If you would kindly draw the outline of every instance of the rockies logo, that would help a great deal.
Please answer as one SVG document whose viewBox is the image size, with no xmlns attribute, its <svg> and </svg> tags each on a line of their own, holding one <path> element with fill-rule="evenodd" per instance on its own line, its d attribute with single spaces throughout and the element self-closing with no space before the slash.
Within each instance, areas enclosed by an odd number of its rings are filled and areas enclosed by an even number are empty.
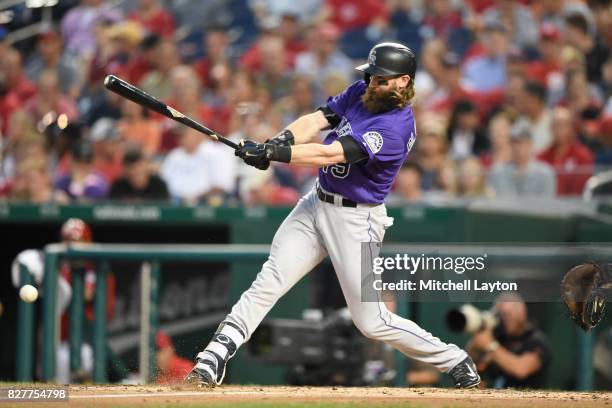
<svg viewBox="0 0 612 408">
<path fill-rule="evenodd" d="M 364 134 L 363 138 L 367 145 L 374 154 L 375 154 L 381 150 L 383 143 L 383 139 L 380 133 L 373 131 L 371 131 Z"/>
<path fill-rule="evenodd" d="M 369 58 L 369 64 L 371 65 L 375 65 L 376 61 L 376 50 L 374 50 L 370 53 Z"/>
</svg>

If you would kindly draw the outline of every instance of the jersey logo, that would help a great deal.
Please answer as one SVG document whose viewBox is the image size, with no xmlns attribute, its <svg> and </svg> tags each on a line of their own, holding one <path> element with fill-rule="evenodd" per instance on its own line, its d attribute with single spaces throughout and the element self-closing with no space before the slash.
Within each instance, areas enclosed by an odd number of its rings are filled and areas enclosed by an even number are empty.
<svg viewBox="0 0 612 408">
<path fill-rule="evenodd" d="M 342 137 L 351 135 L 353 133 L 351 125 L 345 117 L 343 117 L 342 120 L 336 128 L 335 130 L 338 137 Z"/>
<path fill-rule="evenodd" d="M 381 150 L 383 143 L 383 139 L 380 133 L 372 131 L 371 131 L 364 134 L 363 138 L 367 145 L 374 154 L 375 154 Z"/>
</svg>

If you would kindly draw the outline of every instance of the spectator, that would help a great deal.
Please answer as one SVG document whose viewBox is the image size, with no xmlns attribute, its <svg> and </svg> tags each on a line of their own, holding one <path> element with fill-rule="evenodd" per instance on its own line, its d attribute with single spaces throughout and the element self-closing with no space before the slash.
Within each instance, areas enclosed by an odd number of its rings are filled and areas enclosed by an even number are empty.
<svg viewBox="0 0 612 408">
<path fill-rule="evenodd" d="M 186 376 L 191 370 L 193 364 L 190 360 L 180 357 L 176 352 L 171 338 L 164 331 L 158 331 L 156 335 L 156 342 L 157 350 L 156 354 L 157 370 L 156 383 L 162 385 L 172 385 L 181 384 Z"/>
<path fill-rule="evenodd" d="M 61 23 L 61 29 L 67 51 L 76 56 L 85 60 L 89 59 L 94 53 L 96 49 L 96 41 L 95 28 L 101 22 L 105 22 L 116 23 L 123 19 L 120 10 L 111 3 L 101 0 L 81 0 L 79 5 L 69 10 L 64 16 Z"/>
<path fill-rule="evenodd" d="M 307 47 L 304 41 L 303 36 L 302 27 L 300 23 L 300 17 L 299 10 L 285 10 L 280 17 L 280 22 L 277 30 L 279 34 L 283 39 L 287 54 L 287 58 L 289 65 L 292 69 L 295 67 L 295 59 L 299 53 L 306 51 Z"/>
<path fill-rule="evenodd" d="M 400 169 L 397 177 L 394 191 L 388 197 L 385 203 L 392 206 L 401 205 L 407 202 L 412 203 L 420 202 L 423 197 L 423 192 L 421 188 L 421 180 L 422 172 L 419 166 L 415 163 L 409 160 L 404 163 Z"/>
<path fill-rule="evenodd" d="M 447 157 L 438 171 L 434 186 L 436 197 L 447 201 L 451 198 L 457 196 L 458 184 L 457 166 L 456 162 Z"/>
<path fill-rule="evenodd" d="M 47 155 L 44 137 L 37 131 L 35 125 L 32 120 L 26 112 L 22 110 L 17 110 L 10 115 L 6 137 L 2 141 L 0 138 L 0 184 L 5 194 L 9 190 L 17 171 L 17 165 L 26 158 L 38 158 L 42 160 L 47 160 Z"/>
<path fill-rule="evenodd" d="M 588 179 L 592 174 L 593 157 L 591 152 L 577 140 L 572 113 L 566 108 L 559 107 L 554 110 L 553 115 L 552 129 L 553 135 L 553 142 L 551 146 L 540 154 L 539 158 L 548 163 L 554 167 L 557 175 L 557 194 L 562 196 L 567 195 L 581 195 L 585 184 Z"/>
<path fill-rule="evenodd" d="M 169 38 L 174 34 L 175 28 L 174 18 L 171 13 L 170 13 L 161 6 L 159 0 L 138 0 L 138 7 L 130 13 L 129 12 L 128 18 L 141 24 L 149 34 L 155 34 L 165 38 Z"/>
<path fill-rule="evenodd" d="M 15 49 L 7 47 L 0 62 L 0 136 L 6 133 L 8 129 L 8 121 L 12 113 L 22 108 L 24 102 L 36 93 L 36 86 L 26 78 L 21 65 L 21 56 Z"/>
<path fill-rule="evenodd" d="M 500 164 L 505 164 L 511 161 L 512 151 L 510 140 L 511 128 L 512 124 L 507 115 L 503 113 L 499 113 L 490 119 L 488 126 L 488 135 L 491 145 L 491 150 L 481 155 L 481 162 L 487 167 L 491 167 Z"/>
<path fill-rule="evenodd" d="M 291 93 L 278 101 L 273 107 L 273 111 L 279 118 L 276 128 L 283 128 L 302 115 L 313 112 L 316 106 L 314 102 L 314 94 L 313 83 L 310 76 L 294 76 L 291 81 Z"/>
<path fill-rule="evenodd" d="M 601 68 L 610 55 L 610 50 L 603 42 L 600 36 L 597 34 L 593 36 L 590 32 L 589 28 L 589 24 L 585 16 L 580 13 L 574 13 L 566 16 L 565 21 L 565 38 L 567 43 L 581 51 L 584 55 L 586 60 L 586 72 L 589 83 L 597 83 L 601 81 L 602 75 Z"/>
<path fill-rule="evenodd" d="M 139 45 L 144 37 L 144 30 L 139 24 L 133 21 L 125 21 L 110 26 L 103 24 L 99 24 L 95 29 L 98 46 L 89 63 L 88 81 L 91 85 L 102 84 L 102 82 L 107 75 L 120 73 L 124 70 L 131 56 L 137 53 Z"/>
<path fill-rule="evenodd" d="M 205 31 L 211 27 L 219 24 L 233 22 L 234 24 L 241 23 L 237 28 L 246 30 L 248 34 L 258 34 L 255 32 L 251 31 L 252 15 L 245 2 L 240 1 L 234 2 L 229 5 L 228 0 L 182 0 L 168 3 L 172 9 L 172 13 L 181 26 L 191 29 L 201 29 Z M 237 15 L 234 13 L 242 13 Z"/>
<path fill-rule="evenodd" d="M 260 42 L 261 66 L 261 70 L 255 74 L 256 81 L 259 89 L 263 90 L 270 95 L 272 101 L 276 101 L 283 96 L 288 94 L 290 88 L 291 76 L 288 66 L 288 62 L 286 50 L 283 40 L 280 36 L 267 36 L 265 41 Z"/>
<path fill-rule="evenodd" d="M 79 202 L 88 202 L 106 197 L 108 189 L 108 183 L 103 176 L 94 170 L 92 161 L 93 157 L 93 153 L 91 145 L 87 142 L 79 142 L 73 149 L 72 154 L 72 159 L 69 172 L 58 179 L 55 184 L 56 188 L 68 195 L 71 200 Z"/>
<path fill-rule="evenodd" d="M 77 98 L 80 90 L 80 81 L 78 68 L 74 62 L 67 55 L 63 54 L 63 45 L 61 37 L 57 32 L 50 30 L 40 35 L 37 42 L 36 52 L 29 60 L 26 67 L 26 71 L 30 80 L 37 82 L 42 73 L 46 70 L 51 70 L 55 71 L 59 80 L 59 88 L 62 93 L 72 98 Z"/>
<path fill-rule="evenodd" d="M 462 160 L 470 156 L 482 154 L 489 149 L 489 142 L 481 128 L 481 119 L 476 107 L 470 100 L 460 100 L 455 105 L 450 120 L 447 132 L 447 139 L 450 145 L 450 155 L 453 160 Z"/>
<path fill-rule="evenodd" d="M 16 179 L 11 191 L 11 199 L 16 201 L 29 202 L 37 204 L 67 204 L 69 200 L 68 196 L 62 191 L 54 189 L 51 176 L 48 171 L 47 163 L 44 159 L 36 158 L 29 158 L 19 163 L 17 171 Z"/>
<path fill-rule="evenodd" d="M 485 51 L 484 55 L 474 57 L 465 63 L 463 76 L 466 82 L 477 91 L 482 92 L 492 91 L 501 88 L 505 87 L 507 82 L 506 69 L 508 50 L 508 32 L 504 25 L 498 22 L 490 22 L 485 26 L 481 41 Z"/>
<path fill-rule="evenodd" d="M 543 387 L 546 383 L 547 369 L 550 364 L 551 354 L 546 336 L 529 322 L 526 303 L 517 295 L 511 294 L 503 294 L 495 301 L 495 308 L 500 319 L 500 323 L 493 329 L 485 329 L 476 333 L 470 341 L 467 348 L 468 353 L 473 357 L 487 387 L 494 388 L 528 388 L 535 389 Z"/>
<path fill-rule="evenodd" d="M 540 83 L 547 89 L 553 92 L 558 93 L 563 84 L 561 61 L 560 59 L 562 46 L 560 30 L 555 25 L 548 23 L 543 23 L 540 29 L 540 41 L 538 45 L 539 55 L 539 59 L 529 62 L 527 70 L 527 74 L 529 78 Z"/>
<path fill-rule="evenodd" d="M 436 181 L 446 159 L 447 145 L 443 132 L 444 128 L 442 124 L 433 120 L 426 121 L 426 124 L 423 128 L 418 131 L 419 137 L 417 138 L 416 151 L 417 162 L 422 171 L 421 186 L 424 191 L 434 190 Z"/>
<path fill-rule="evenodd" d="M 561 30 L 564 25 L 564 16 L 563 18 L 564 11 L 565 1 L 551 0 L 542 0 L 540 3 L 541 8 L 539 12 L 539 19 L 541 25 L 547 24 L 555 26 L 557 29 Z"/>
<path fill-rule="evenodd" d="M 550 130 L 552 119 L 551 113 L 546 104 L 547 97 L 546 90 L 542 85 L 536 82 L 530 81 L 525 84 L 519 98 L 521 100 L 520 111 L 526 118 L 531 128 L 531 132 L 533 139 L 533 147 L 536 154 L 538 154 L 547 148 L 550 144 L 552 140 L 552 136 Z"/>
<path fill-rule="evenodd" d="M 220 131 L 218 127 L 214 127 L 222 120 L 217 121 L 213 120 L 215 112 L 206 104 L 202 101 L 201 94 L 201 83 L 194 69 L 187 65 L 181 65 L 174 68 L 171 73 L 170 78 L 172 91 L 168 103 L 181 112 L 194 118 L 208 125 L 215 130 Z M 172 119 L 162 118 L 162 150 L 165 152 L 175 147 L 180 125 Z"/>
<path fill-rule="evenodd" d="M 153 64 L 155 68 L 143 77 L 139 84 L 142 89 L 161 100 L 166 100 L 170 98 L 172 93 L 170 78 L 173 69 L 179 65 L 180 61 L 176 47 L 176 45 L 173 41 L 165 39 L 161 41 L 159 45 L 155 48 L 155 55 Z"/>
<path fill-rule="evenodd" d="M 496 2 L 496 6 L 488 9 L 485 13 L 483 17 L 485 21 L 499 21 L 508 31 L 512 44 L 520 49 L 524 50 L 535 47 L 538 41 L 538 26 L 530 9 L 526 6 L 514 0 L 501 0 Z"/>
<path fill-rule="evenodd" d="M 503 99 L 499 109 L 505 113 L 510 119 L 514 121 L 521 115 L 522 107 L 522 97 L 527 79 L 522 75 L 514 73 L 514 74 L 508 76 L 508 83 L 504 93 Z"/>
<path fill-rule="evenodd" d="M 460 162 L 458 169 L 457 192 L 457 196 L 466 198 L 487 197 L 492 196 L 492 193 L 486 183 L 486 176 L 481 162 L 475 157 L 468 157 Z"/>
<path fill-rule="evenodd" d="M 229 35 L 226 28 L 221 26 L 213 26 L 206 31 L 203 37 L 203 43 L 205 51 L 205 56 L 198 61 L 193 66 L 197 73 L 203 86 L 206 88 L 212 87 L 214 82 L 214 70 L 218 70 L 222 67 L 233 64 L 233 56 L 231 53 L 231 43 Z"/>
<path fill-rule="evenodd" d="M 295 204 L 299 199 L 299 194 L 295 189 L 288 187 L 281 186 L 274 177 L 273 172 L 267 171 L 266 172 L 258 171 L 252 167 L 242 166 L 242 170 L 239 194 L 242 201 L 247 206 L 261 205 L 274 206 L 290 206 Z"/>
<path fill-rule="evenodd" d="M 138 50 L 129 60 L 123 68 L 122 66 L 122 71 L 129 82 L 136 84 L 140 82 L 144 76 L 145 76 L 153 70 L 155 66 L 155 60 L 160 42 L 160 37 L 154 34 L 150 34 L 145 36 L 139 45 Z"/>
<path fill-rule="evenodd" d="M 421 29 L 431 31 L 429 35 L 433 38 L 437 38 L 448 44 L 452 43 L 452 37 L 455 32 L 463 26 L 462 16 L 459 10 L 451 4 L 450 0 L 437 0 L 425 3 L 425 14 L 422 21 Z"/>
<path fill-rule="evenodd" d="M 457 102 L 464 99 L 468 99 L 475 103 L 481 115 L 486 115 L 492 109 L 502 101 L 503 94 L 500 90 L 496 90 L 489 92 L 481 92 L 474 89 L 462 78 L 461 63 L 459 56 L 451 52 L 445 54 L 441 61 L 443 69 L 438 89 L 433 92 L 424 105 L 425 108 L 446 115 L 450 116 L 453 108 Z"/>
<path fill-rule="evenodd" d="M 589 84 L 585 71 L 581 69 L 576 69 L 568 72 L 566 76 L 566 84 L 565 98 L 561 100 L 559 104 L 570 109 L 575 117 L 581 117 L 583 113 L 589 110 L 595 110 L 599 111 L 601 107 L 601 96 L 598 88 L 594 85 Z"/>
<path fill-rule="evenodd" d="M 296 59 L 296 73 L 303 75 L 308 75 L 314 79 L 324 79 L 333 74 L 337 74 L 350 83 L 354 75 L 353 63 L 342 52 L 338 47 L 338 41 L 340 33 L 337 27 L 329 23 L 323 23 L 312 28 L 308 34 L 308 39 L 309 49 L 299 54 Z M 323 95 L 321 87 L 315 87 L 315 101 L 318 103 L 323 103 L 329 95 Z"/>
<path fill-rule="evenodd" d="M 446 44 L 441 40 L 433 37 L 424 44 L 420 59 L 420 63 L 415 78 L 415 82 L 416 94 L 418 98 L 416 102 L 420 104 L 427 104 L 429 98 L 432 94 L 444 81 L 445 68 L 442 63 L 446 52 Z"/>
<path fill-rule="evenodd" d="M 47 113 L 52 112 L 58 116 L 63 114 L 68 122 L 72 122 L 78 119 L 79 113 L 75 101 L 67 95 L 61 93 L 59 86 L 59 79 L 56 71 L 46 70 L 40 74 L 38 84 L 38 93 L 27 101 L 24 107 L 27 112 L 31 115 L 35 122 L 40 122 Z"/>
<path fill-rule="evenodd" d="M 108 118 L 101 118 L 95 122 L 91 129 L 89 136 L 89 140 L 92 144 L 93 156 L 92 161 L 94 169 L 102 175 L 109 183 L 113 183 L 123 172 L 123 146 L 121 140 L 121 135 L 117 129 L 117 125 L 115 120 Z"/>
<path fill-rule="evenodd" d="M 213 203 L 218 203 L 234 191 L 236 178 L 235 161 L 231 151 L 224 146 L 219 145 L 210 140 L 205 140 L 203 135 L 199 132 L 190 128 L 184 128 L 180 135 L 179 146 L 169 153 L 162 164 L 160 173 L 167 185 L 171 198 L 188 205 L 194 205 L 202 201 L 212 200 Z"/>
<path fill-rule="evenodd" d="M 341 32 L 352 30 L 364 29 L 368 27 L 376 27 L 380 29 L 385 28 L 389 16 L 386 5 L 382 2 L 375 0 L 326 0 L 324 8 L 322 12 L 324 19 L 329 19 L 330 22 L 338 27 Z"/>
<path fill-rule="evenodd" d="M 148 111 L 142 106 L 124 98 L 121 105 L 122 118 L 117 122 L 117 128 L 121 137 L 126 143 L 140 147 L 147 156 L 151 158 L 158 154 L 161 145 L 162 133 L 161 125 L 156 121 L 150 118 Z"/>
<path fill-rule="evenodd" d="M 133 149 L 126 152 L 123 159 L 124 174 L 112 184 L 110 189 L 109 198 L 118 200 L 131 201 L 162 201 L 167 200 L 169 196 L 166 184 L 161 178 L 156 175 L 151 173 L 151 166 L 147 159 L 139 149 Z"/>
<path fill-rule="evenodd" d="M 19 52 L 13 48 L 9 48 L 3 57 L 0 63 L 0 68 L 4 77 L 5 85 L 6 87 L 5 92 L 13 93 L 19 102 L 23 103 L 35 95 L 37 91 L 36 85 L 29 80 L 23 68 L 22 58 Z"/>
<path fill-rule="evenodd" d="M 532 136 L 528 124 L 524 122 L 519 122 L 513 126 L 511 137 L 512 151 L 511 162 L 503 164 L 497 164 L 490 171 L 488 183 L 498 197 L 534 196 L 553 197 L 555 193 L 556 185 L 553 169 L 549 165 L 536 161 L 534 157 Z"/>
</svg>

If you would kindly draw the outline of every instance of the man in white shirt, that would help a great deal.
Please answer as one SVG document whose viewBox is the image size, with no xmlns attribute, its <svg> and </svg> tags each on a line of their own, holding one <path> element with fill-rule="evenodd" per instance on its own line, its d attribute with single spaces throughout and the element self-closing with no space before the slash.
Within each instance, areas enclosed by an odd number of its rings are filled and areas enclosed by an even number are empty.
<svg viewBox="0 0 612 408">
<path fill-rule="evenodd" d="M 169 153 L 161 166 L 160 175 L 167 184 L 171 199 L 190 205 L 194 205 L 204 199 L 213 204 L 220 204 L 219 199 L 234 192 L 236 176 L 236 163 L 232 150 L 220 145 L 213 141 L 206 140 L 204 135 L 190 128 L 184 128 L 180 137 L 180 145 Z"/>
</svg>

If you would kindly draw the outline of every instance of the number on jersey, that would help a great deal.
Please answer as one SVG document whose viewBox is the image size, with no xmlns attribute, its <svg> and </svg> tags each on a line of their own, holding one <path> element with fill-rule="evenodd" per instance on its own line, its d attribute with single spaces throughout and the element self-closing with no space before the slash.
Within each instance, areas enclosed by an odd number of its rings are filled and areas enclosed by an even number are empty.
<svg viewBox="0 0 612 408">
<path fill-rule="evenodd" d="M 326 166 L 322 168 L 323 173 L 328 173 L 328 169 L 332 175 L 337 178 L 342 179 L 346 178 L 349 174 L 350 170 L 350 164 L 348 163 L 341 163 L 330 166 Z"/>
</svg>

